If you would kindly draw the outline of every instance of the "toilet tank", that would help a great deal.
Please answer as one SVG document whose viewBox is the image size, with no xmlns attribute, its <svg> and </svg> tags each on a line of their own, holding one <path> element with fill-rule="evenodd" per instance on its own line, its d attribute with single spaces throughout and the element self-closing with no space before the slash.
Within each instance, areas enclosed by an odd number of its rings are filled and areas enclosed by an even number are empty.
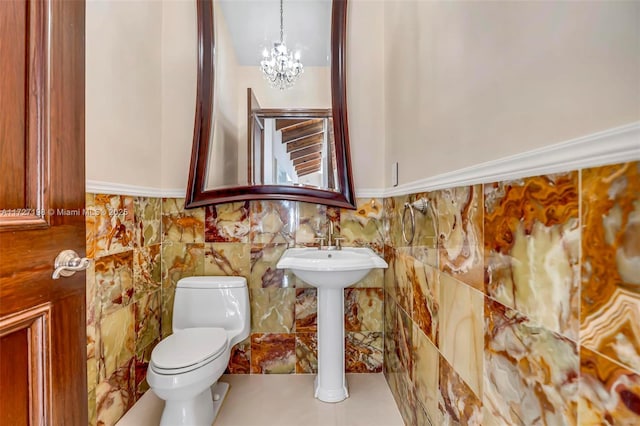
<svg viewBox="0 0 640 426">
<path fill-rule="evenodd" d="M 250 324 L 250 314 L 249 299 L 246 279 L 241 277 L 215 276 L 186 277 L 178 281 L 174 300 L 173 321 L 172 327 L 174 332 L 185 328 L 200 327 L 221 327 L 228 331 L 235 342 L 242 340 L 248 336 Z"/>
</svg>

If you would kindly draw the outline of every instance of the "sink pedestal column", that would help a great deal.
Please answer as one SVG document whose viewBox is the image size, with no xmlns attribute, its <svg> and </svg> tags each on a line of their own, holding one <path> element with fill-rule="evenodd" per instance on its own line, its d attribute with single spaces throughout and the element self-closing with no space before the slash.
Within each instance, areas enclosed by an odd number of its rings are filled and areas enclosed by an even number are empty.
<svg viewBox="0 0 640 426">
<path fill-rule="evenodd" d="M 345 374 L 345 349 L 344 326 L 344 297 L 342 288 L 318 288 L 317 294 L 318 300 L 317 320 L 318 348 L 318 372 L 315 382 L 315 397 L 324 402 L 340 402 L 348 397 L 347 384 Z"/>
</svg>

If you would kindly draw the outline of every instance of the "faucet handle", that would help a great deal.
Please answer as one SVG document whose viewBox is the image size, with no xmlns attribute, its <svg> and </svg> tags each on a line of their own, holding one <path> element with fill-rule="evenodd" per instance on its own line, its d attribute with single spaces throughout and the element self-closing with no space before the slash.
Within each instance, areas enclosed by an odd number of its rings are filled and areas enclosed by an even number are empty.
<svg viewBox="0 0 640 426">
<path fill-rule="evenodd" d="M 342 241 L 346 239 L 343 237 L 334 237 L 334 239 L 333 239 L 335 243 L 337 251 L 342 249 Z"/>
<path fill-rule="evenodd" d="M 324 242 L 326 239 L 326 237 L 317 237 L 313 240 L 319 241 L 319 245 L 318 249 L 321 250 L 324 246 Z"/>
</svg>

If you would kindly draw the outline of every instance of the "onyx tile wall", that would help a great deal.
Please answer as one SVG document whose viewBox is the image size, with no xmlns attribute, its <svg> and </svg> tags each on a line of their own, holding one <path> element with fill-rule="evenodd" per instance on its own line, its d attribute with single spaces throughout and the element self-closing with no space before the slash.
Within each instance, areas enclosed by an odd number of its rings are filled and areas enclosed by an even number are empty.
<svg viewBox="0 0 640 426">
<path fill-rule="evenodd" d="M 145 379 L 146 368 L 152 348 L 160 339 L 161 303 L 161 255 L 160 222 L 161 200 L 156 198 L 95 194 L 87 193 L 86 198 L 86 253 L 93 261 L 87 273 L 87 347 L 89 424 L 112 425 L 121 417 L 148 388 Z"/>
<path fill-rule="evenodd" d="M 634 162 L 502 182 L 449 189 L 385 199 L 385 256 L 390 266 L 385 275 L 384 298 L 384 372 L 407 425 L 474 424 L 492 425 L 533 424 L 640 424 L 640 163 Z M 432 208 L 425 214 L 416 213 L 416 233 L 412 245 L 403 241 L 400 221 L 404 202 L 426 196 Z"/>
<path fill-rule="evenodd" d="M 163 336 L 170 334 L 173 297 L 177 281 L 183 277 L 193 275 L 239 275 L 247 278 L 251 304 L 251 335 L 233 348 L 227 372 L 235 374 L 290 373 L 315 373 L 317 368 L 316 318 L 316 290 L 295 278 L 291 273 L 276 269 L 276 263 L 287 246 L 314 246 L 317 234 L 327 235 L 329 221 L 333 222 L 335 231 L 345 237 L 345 245 L 370 245 L 381 254 L 383 249 L 382 203 L 380 199 L 360 200 L 357 211 L 342 210 L 320 205 L 287 201 L 258 201 L 231 203 L 195 209 L 185 210 L 181 199 L 164 199 L 162 211 L 163 236 L 162 323 Z M 382 368 L 382 349 L 383 313 L 382 299 L 383 271 L 374 271 L 345 293 L 346 357 L 347 370 L 351 372 L 380 372 Z"/>
<path fill-rule="evenodd" d="M 315 373 L 317 369 L 316 316 L 316 290 L 274 266 L 287 246 L 314 245 L 316 234 L 326 235 L 329 221 L 333 222 L 335 231 L 345 238 L 345 246 L 369 245 L 381 255 L 383 251 L 382 201 L 378 199 L 359 200 L 357 211 L 342 210 L 319 205 L 286 201 L 258 201 L 234 203 L 184 210 L 184 200 L 97 194 L 87 194 L 87 256 L 94 260 L 87 274 L 87 353 L 90 424 L 113 425 L 148 388 L 145 377 L 151 351 L 160 339 L 171 334 L 172 309 L 176 285 L 180 278 L 201 275 L 237 275 L 247 277 L 251 302 L 251 336 L 233 348 L 227 372 L 234 374 L 291 373 Z M 383 272 L 377 269 L 345 292 L 346 364 L 348 372 L 382 372 Z"/>
</svg>

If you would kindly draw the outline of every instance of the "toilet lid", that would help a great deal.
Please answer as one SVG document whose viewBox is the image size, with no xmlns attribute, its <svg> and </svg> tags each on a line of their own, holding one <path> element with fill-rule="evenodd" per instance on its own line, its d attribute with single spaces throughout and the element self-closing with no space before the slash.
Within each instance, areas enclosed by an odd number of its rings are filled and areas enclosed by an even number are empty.
<svg viewBox="0 0 640 426">
<path fill-rule="evenodd" d="M 227 347 L 227 334 L 225 330 L 221 328 L 191 328 L 178 331 L 164 339 L 153 349 L 151 358 L 153 363 L 157 368 L 164 369 L 180 369 L 200 363 L 210 358 L 215 357 Z"/>
</svg>

